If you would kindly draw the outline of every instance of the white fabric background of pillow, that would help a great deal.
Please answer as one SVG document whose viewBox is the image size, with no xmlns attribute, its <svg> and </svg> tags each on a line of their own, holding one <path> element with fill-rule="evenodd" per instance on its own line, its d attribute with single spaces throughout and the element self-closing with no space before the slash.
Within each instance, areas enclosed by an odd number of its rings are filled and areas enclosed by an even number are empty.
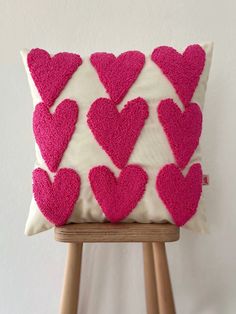
<svg viewBox="0 0 236 314">
<path fill-rule="evenodd" d="M 171 217 L 156 192 L 155 183 L 157 172 L 167 163 L 174 162 L 174 158 L 163 130 L 157 118 L 157 105 L 161 99 L 172 98 L 183 109 L 182 105 L 173 87 L 153 61 L 147 56 L 141 73 L 126 95 L 121 104 L 118 105 L 118 110 L 122 109 L 126 102 L 139 96 L 144 98 L 148 102 L 149 108 L 149 116 L 137 142 L 128 164 L 136 163 L 141 165 L 148 174 L 148 182 L 144 196 L 129 216 L 124 222 L 155 222 L 172 221 Z M 87 125 L 86 116 L 90 106 L 95 99 L 108 96 L 88 58 L 81 56 L 84 61 L 71 78 L 51 109 L 52 112 L 63 99 L 69 98 L 77 101 L 79 108 L 79 117 L 75 132 L 64 154 L 60 167 L 70 167 L 76 170 L 81 178 L 81 192 L 73 213 L 68 222 L 79 222 L 104 221 L 105 217 L 93 195 L 87 178 L 89 169 L 98 165 L 107 165 L 117 176 L 120 171 L 113 164 L 109 158 L 96 141 Z M 28 236 L 50 228 L 54 226 L 43 216 L 34 199 L 32 199 L 25 232 Z M 212 54 L 212 42 L 202 45 L 206 53 L 206 63 L 197 88 L 191 101 L 198 103 L 203 110 L 205 94 Z M 205 232 L 207 228 L 204 204 L 204 186 L 203 193 L 199 203 L 197 213 L 187 222 L 186 227 L 196 231 Z M 28 70 L 26 59 L 28 51 L 24 50 L 22 55 L 27 73 L 33 99 L 34 106 L 41 101 L 40 97 Z M 40 167 L 46 170 L 53 179 L 53 174 L 49 172 L 36 143 L 36 160 L 35 167 Z M 192 163 L 200 161 L 200 151 L 198 147 L 185 171 L 187 172 Z"/>
</svg>

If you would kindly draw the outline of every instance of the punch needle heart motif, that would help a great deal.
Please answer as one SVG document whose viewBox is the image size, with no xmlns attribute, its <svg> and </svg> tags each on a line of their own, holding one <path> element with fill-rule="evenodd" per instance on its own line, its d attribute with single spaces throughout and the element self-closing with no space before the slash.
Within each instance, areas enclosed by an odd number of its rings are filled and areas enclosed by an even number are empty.
<svg viewBox="0 0 236 314">
<path fill-rule="evenodd" d="M 201 134 L 202 128 L 202 114 L 198 104 L 192 103 L 182 112 L 176 103 L 171 99 L 166 99 L 161 101 L 158 107 L 158 117 L 161 124 L 165 132 L 174 155 L 176 161 L 180 168 L 185 168 L 196 149 L 199 143 L 199 139 Z"/>
<path fill-rule="evenodd" d="M 105 215 L 109 221 L 115 223 L 120 221 L 127 217 L 136 206 L 143 196 L 148 179 L 146 172 L 139 166 L 135 165 L 128 165 L 121 171 L 119 176 L 117 179 L 108 167 L 104 166 L 100 166 L 90 169 L 89 176 L 90 184 L 94 194 L 97 201 L 101 207 Z"/>
<path fill-rule="evenodd" d="M 48 107 L 43 103 L 38 104 L 35 108 L 33 119 L 33 129 L 36 141 L 40 149 L 41 154 L 47 165 L 50 171 L 55 172 L 60 164 L 61 160 L 71 138 L 75 130 L 75 126 L 78 119 L 78 107 L 76 102 L 69 99 L 65 99 L 58 105 L 54 113 L 50 112 Z"/>
<path fill-rule="evenodd" d="M 158 174 L 156 181 L 156 188 L 159 195 L 164 204 L 171 215 L 174 221 L 177 226 L 181 226 L 185 224 L 196 212 L 201 195 L 202 191 L 202 170 L 200 164 L 193 164 L 189 170 L 186 176 L 183 175 L 178 167 L 174 164 L 168 164 L 162 168 Z"/>
<path fill-rule="evenodd" d="M 195 44 L 188 46 L 182 54 L 176 51 L 174 48 L 166 46 L 162 46 L 155 49 L 152 54 L 151 58 L 162 71 L 174 87 L 180 99 L 186 108 L 191 100 L 197 86 L 205 64 L 205 52 L 200 45 Z"/>
<path fill-rule="evenodd" d="M 132 100 L 127 103 L 120 113 L 112 101 L 106 98 L 99 98 L 92 104 L 87 116 L 87 123 L 97 141 L 110 157 L 114 164 L 121 169 L 126 165 L 133 150 L 136 142 L 144 125 L 145 121 L 148 117 L 149 112 L 148 110 L 148 106 L 145 100 L 141 98 L 137 98 Z"/>
<path fill-rule="evenodd" d="M 53 105 L 55 100 L 59 95 L 73 74 L 82 63 L 81 57 L 77 54 L 62 52 L 52 56 L 46 51 L 42 49 L 37 48 L 32 50 L 27 54 L 27 61 L 29 70 L 43 102 L 49 107 Z"/>
<path fill-rule="evenodd" d="M 65 168 L 59 170 L 54 179 L 54 182 L 51 181 L 46 171 L 42 169 L 38 168 L 33 171 L 33 191 L 34 197 L 38 206 L 40 210 L 47 219 L 52 223 L 57 226 L 64 225 L 67 221 L 71 215 L 74 208 L 75 203 L 79 196 L 80 190 L 80 177 L 74 170 Z"/>
<path fill-rule="evenodd" d="M 92 64 L 96 70 L 100 79 L 111 99 L 115 104 L 119 104 L 122 100 L 139 75 L 143 67 L 145 62 L 145 58 L 144 54 L 138 51 L 128 51 L 121 54 L 117 57 L 110 53 L 95 53 L 91 55 L 90 60 Z"/>
</svg>

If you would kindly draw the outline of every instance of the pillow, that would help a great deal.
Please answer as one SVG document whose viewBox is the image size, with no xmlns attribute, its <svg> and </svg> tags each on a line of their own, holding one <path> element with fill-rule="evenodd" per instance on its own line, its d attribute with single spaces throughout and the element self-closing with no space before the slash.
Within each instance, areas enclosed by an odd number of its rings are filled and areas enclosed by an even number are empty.
<svg viewBox="0 0 236 314">
<path fill-rule="evenodd" d="M 212 53 L 212 44 L 192 44 L 181 53 L 169 46 L 159 46 L 146 56 L 140 51 L 126 51 L 117 56 L 111 53 L 97 52 L 86 58 L 82 58 L 79 54 L 62 52 L 52 55 L 42 49 L 23 50 L 22 55 L 33 99 L 33 130 L 35 139 L 36 157 L 35 168 L 32 175 L 33 183 L 33 196 L 25 231 L 26 235 L 32 235 L 53 227 L 71 223 L 98 222 L 122 222 L 161 223 L 168 222 L 200 232 L 207 231 L 202 188 L 203 178 L 199 140 L 202 129 L 202 113 Z"/>
</svg>

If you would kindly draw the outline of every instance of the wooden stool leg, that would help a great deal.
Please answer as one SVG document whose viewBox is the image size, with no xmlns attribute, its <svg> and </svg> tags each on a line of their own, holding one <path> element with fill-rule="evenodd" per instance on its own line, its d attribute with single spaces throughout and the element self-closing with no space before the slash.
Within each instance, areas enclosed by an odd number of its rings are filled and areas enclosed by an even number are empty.
<svg viewBox="0 0 236 314">
<path fill-rule="evenodd" d="M 61 314 L 77 314 L 78 300 L 79 294 L 80 276 L 82 256 L 82 249 L 83 243 L 68 243 L 68 251 L 65 271 L 65 275 L 62 295 L 60 311 Z"/>
<path fill-rule="evenodd" d="M 165 243 L 163 242 L 154 242 L 153 245 L 154 262 L 156 275 L 157 284 L 157 288 L 159 307 L 160 314 L 175 314 L 175 308 L 172 290 L 169 272 L 167 258 L 166 254 Z"/>
<path fill-rule="evenodd" d="M 146 298 L 146 302 L 147 314 L 159 314 L 158 305 L 156 282 L 154 266 L 154 262 L 153 253 L 152 243 L 148 242 L 147 243 L 143 243 L 143 249 L 144 269 L 145 290 Z"/>
</svg>

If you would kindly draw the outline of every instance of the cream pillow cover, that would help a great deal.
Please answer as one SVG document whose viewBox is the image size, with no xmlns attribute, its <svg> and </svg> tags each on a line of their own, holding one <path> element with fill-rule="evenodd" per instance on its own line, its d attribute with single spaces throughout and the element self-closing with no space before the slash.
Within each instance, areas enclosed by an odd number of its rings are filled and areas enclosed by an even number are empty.
<svg viewBox="0 0 236 314">
<path fill-rule="evenodd" d="M 182 53 L 168 46 L 159 46 L 149 55 L 145 56 L 141 51 L 127 51 L 116 57 L 110 53 L 94 53 L 90 57 L 82 58 L 78 54 L 62 53 L 51 55 L 42 49 L 25 50 L 21 52 L 26 70 L 34 104 L 33 125 L 35 139 L 36 157 L 35 168 L 33 172 L 33 196 L 25 231 L 26 235 L 32 235 L 51 228 L 55 225 L 62 225 L 68 223 L 101 222 L 109 221 L 114 223 L 119 222 L 161 223 L 166 221 L 201 232 L 206 231 L 206 222 L 202 184 L 203 178 L 199 143 L 202 127 L 202 113 L 212 53 L 212 44 L 189 45 Z"/>
</svg>

